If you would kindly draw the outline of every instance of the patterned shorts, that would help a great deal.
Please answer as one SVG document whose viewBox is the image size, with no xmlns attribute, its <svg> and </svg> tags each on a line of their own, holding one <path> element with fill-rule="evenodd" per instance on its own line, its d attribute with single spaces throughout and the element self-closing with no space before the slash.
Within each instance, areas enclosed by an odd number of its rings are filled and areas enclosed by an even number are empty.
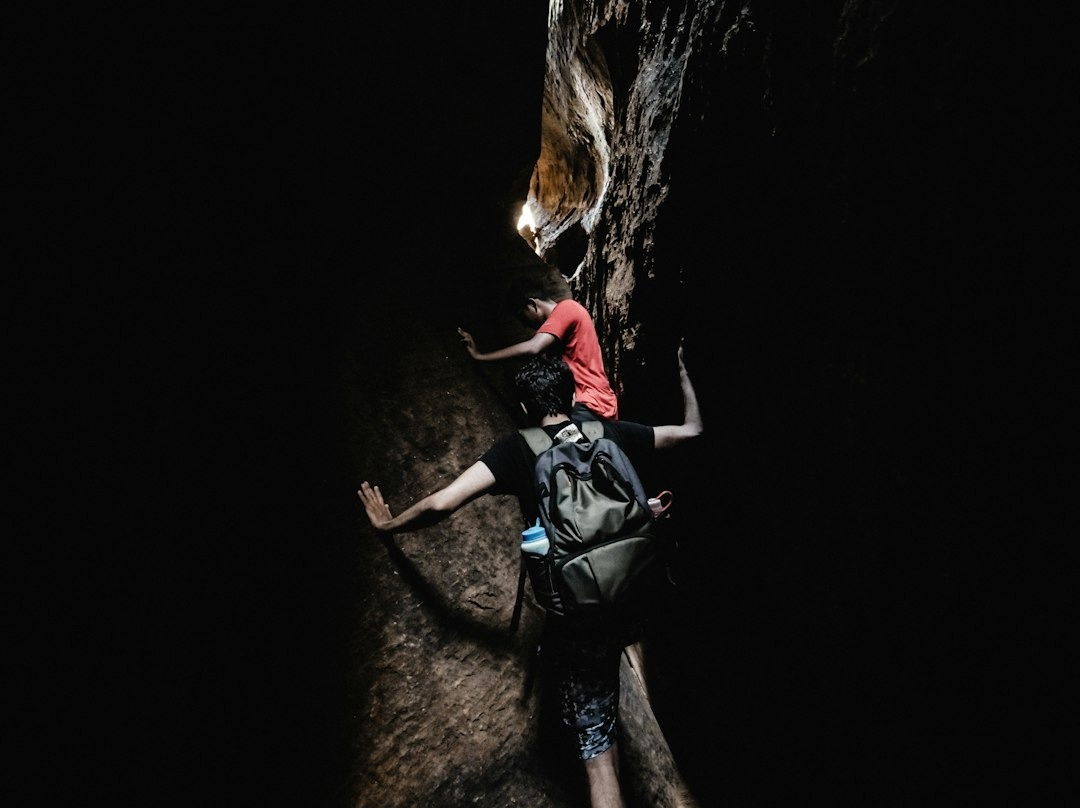
<svg viewBox="0 0 1080 808">
<path fill-rule="evenodd" d="M 562 722 L 576 735 L 579 759 L 587 760 L 597 756 L 609 749 L 616 740 L 617 727 L 616 723 L 619 699 L 619 674 L 623 642 L 611 637 L 573 638 L 562 633 L 550 632 L 544 643 L 544 654 L 557 681 Z"/>
</svg>

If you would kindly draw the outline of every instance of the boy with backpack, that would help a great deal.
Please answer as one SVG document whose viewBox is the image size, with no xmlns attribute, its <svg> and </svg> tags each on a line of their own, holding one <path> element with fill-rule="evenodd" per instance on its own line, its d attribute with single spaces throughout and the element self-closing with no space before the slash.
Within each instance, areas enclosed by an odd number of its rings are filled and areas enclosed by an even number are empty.
<svg viewBox="0 0 1080 808">
<path fill-rule="evenodd" d="M 543 639 L 545 663 L 557 676 L 563 722 L 575 736 L 578 756 L 583 762 L 592 808 L 624 806 L 617 774 L 617 720 L 620 657 L 629 637 L 602 620 L 578 622 L 565 615 L 549 612 Z M 536 455 L 523 434 L 515 430 L 501 438 L 451 483 L 411 505 L 395 518 L 378 487 L 364 481 L 357 493 L 374 530 L 386 534 L 408 532 L 435 524 L 482 494 L 516 494 L 527 526 L 541 518 L 541 497 L 536 485 Z M 573 415 L 575 381 L 572 372 L 562 359 L 539 354 L 522 365 L 515 377 L 516 392 L 529 419 L 554 440 L 580 430 L 590 418 Z M 610 441 L 636 465 L 648 463 L 654 451 L 670 448 L 699 437 L 704 430 L 695 392 L 685 367 L 681 345 L 678 360 L 684 403 L 683 424 L 651 426 L 625 421 L 602 421 L 603 438 Z"/>
</svg>

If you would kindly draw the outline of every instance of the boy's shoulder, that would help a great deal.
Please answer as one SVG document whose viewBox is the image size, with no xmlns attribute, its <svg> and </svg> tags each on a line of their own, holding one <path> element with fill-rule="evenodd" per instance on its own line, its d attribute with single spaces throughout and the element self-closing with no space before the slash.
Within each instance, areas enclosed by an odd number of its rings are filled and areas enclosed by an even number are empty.
<svg viewBox="0 0 1080 808">
<path fill-rule="evenodd" d="M 561 313 L 565 312 L 578 313 L 584 313 L 586 317 L 591 317 L 585 307 L 574 299 L 570 297 L 555 302 L 555 306 L 552 311 L 553 315 L 557 311 Z"/>
</svg>

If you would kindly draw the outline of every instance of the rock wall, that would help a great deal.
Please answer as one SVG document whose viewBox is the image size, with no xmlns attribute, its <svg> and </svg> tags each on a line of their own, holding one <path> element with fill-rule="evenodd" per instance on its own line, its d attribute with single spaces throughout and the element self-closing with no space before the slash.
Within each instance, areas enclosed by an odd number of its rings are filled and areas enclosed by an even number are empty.
<svg viewBox="0 0 1080 808">
<path fill-rule="evenodd" d="M 710 431 L 704 447 L 664 463 L 651 482 L 677 490 L 683 529 L 687 626 L 673 628 L 666 651 L 654 657 L 661 722 L 698 797 L 706 803 L 787 796 L 806 788 L 848 797 L 863 788 L 904 799 L 930 799 L 951 787 L 938 757 L 950 728 L 941 726 L 956 582 L 950 556 L 960 504 L 946 494 L 952 469 L 978 445 L 974 432 L 949 428 L 973 402 L 970 382 L 985 360 L 981 348 L 1007 286 L 976 265 L 1000 266 L 1014 209 L 1002 185 L 979 165 L 1006 141 L 987 103 L 995 93 L 981 31 L 997 23 L 903 1 L 789 5 L 752 2 L 645 2 L 563 2 L 550 4 L 540 153 L 528 187 L 538 253 L 560 270 L 597 320 L 624 418 L 651 423 L 678 422 L 681 412 L 673 377 L 675 346 L 684 339 Z"/>
<path fill-rule="evenodd" d="M 519 700 L 538 617 L 531 610 L 518 636 L 505 634 L 516 581 L 516 503 L 480 500 L 437 528 L 382 545 L 366 528 L 354 492 L 361 479 L 378 482 L 396 508 L 444 483 L 515 422 L 506 366 L 469 361 L 455 330 L 467 326 L 490 348 L 521 335 L 493 306 L 511 275 L 559 271 L 597 319 L 625 418 L 656 424 L 681 419 L 674 351 L 683 338 L 708 428 L 704 442 L 649 469 L 646 485 L 673 490 L 680 541 L 679 595 L 645 655 L 651 710 L 624 686 L 625 772 L 630 805 L 675 805 L 680 776 L 698 804 L 933 804 L 962 802 L 964 774 L 1008 767 L 965 767 L 962 725 L 998 708 L 959 662 L 971 632 L 959 623 L 959 580 L 1000 528 L 998 487 L 1033 472 L 1029 441 L 1004 457 L 1000 434 L 1039 417 L 1003 405 L 1018 389 L 1039 414 L 1066 366 L 1052 333 L 1012 366 L 1026 310 L 1051 327 L 1065 321 L 1047 235 L 1067 231 L 1064 181 L 1034 188 L 1069 165 L 1054 149 L 1063 92 L 1043 104 L 1068 47 L 1022 48 L 1049 28 L 998 4 L 972 11 L 904 0 L 809 3 L 493 2 L 457 7 L 368 6 L 204 16 L 188 9 L 115 18 L 96 9 L 34 20 L 11 39 L 16 173 L 20 235 L 48 225 L 48 235 L 18 253 L 18 280 L 45 279 L 47 288 L 12 297 L 31 308 L 29 342 L 53 355 L 25 360 L 39 423 L 18 424 L 45 470 L 22 475 L 43 498 L 33 517 L 71 516 L 14 546 L 60 548 L 14 613 L 35 614 L 21 672 L 57 674 L 34 700 L 30 757 L 68 776 L 34 778 L 35 796 L 128 804 L 580 805 L 580 783 L 554 750 L 540 692 Z M 542 259 L 514 231 L 520 203 L 532 195 Z M 996 642 L 984 671 L 1012 652 L 993 609 L 978 615 Z M 1009 530 L 1009 563 L 1032 527 Z M 962 542 L 981 527 L 976 553 Z"/>
<path fill-rule="evenodd" d="M 463 805 L 579 805 L 585 796 L 579 766 L 558 734 L 553 708 L 541 677 L 527 699 L 521 699 L 535 651 L 540 617 L 530 599 L 518 634 L 507 633 L 519 573 L 515 536 L 522 525 L 515 500 L 485 497 L 436 527 L 382 545 L 361 528 L 356 550 L 349 711 L 355 737 L 348 792 L 357 806 Z M 409 503 L 451 480 L 502 432 L 517 425 L 518 411 L 508 392 L 513 363 L 475 364 L 457 341 L 456 325 L 470 328 L 482 345 L 496 346 L 521 337 L 520 326 L 499 310 L 503 289 L 514 276 L 554 271 L 517 232 L 515 222 L 540 148 L 543 54 L 549 30 L 541 24 L 532 32 L 541 47 L 530 64 L 521 45 L 515 65 L 499 59 L 489 67 L 508 70 L 504 84 L 535 82 L 536 93 L 493 94 L 477 85 L 465 91 L 461 104 L 475 113 L 455 120 L 451 134 L 460 151 L 452 164 L 432 167 L 433 193 L 469 203 L 443 242 L 423 245 L 414 239 L 403 253 L 415 267 L 430 260 L 432 268 L 372 280 L 371 293 L 380 303 L 350 328 L 353 351 L 344 361 L 350 448 L 357 474 L 380 484 L 392 505 Z M 680 775 L 659 725 L 627 665 L 623 669 L 622 706 L 627 733 L 621 746 L 630 804 L 661 806 L 693 804 L 679 799 Z M 427 109 L 419 114 L 436 131 L 447 123 Z M 490 127 L 489 142 L 468 135 L 476 127 Z M 428 294 L 417 295 L 416 282 L 424 283 Z"/>
<path fill-rule="evenodd" d="M 656 716 L 694 797 L 702 803 L 785 799 L 808 788 L 842 801 L 864 791 L 878 798 L 931 799 L 948 792 L 948 774 L 938 765 L 943 733 L 939 718 L 954 600 L 949 544 L 950 504 L 939 498 L 941 430 L 963 392 L 960 359 L 972 351 L 992 288 L 970 287 L 971 274 L 956 270 L 985 207 L 969 195 L 984 184 L 967 150 L 980 148 L 969 118 L 980 53 L 963 42 L 959 15 L 937 10 L 931 20 L 918 4 L 865 2 L 788 7 L 765 3 L 559 2 L 549 6 L 539 152 L 527 186 L 538 254 L 562 273 L 596 318 L 625 418 L 651 423 L 679 422 L 681 411 L 674 371 L 675 347 L 683 339 L 709 427 L 705 445 L 660 463 L 646 484 L 675 490 L 682 543 L 681 598 L 667 634 L 654 640 L 649 658 Z M 546 270 L 516 246 L 466 280 L 488 304 L 513 272 Z M 490 318 L 491 306 L 465 304 L 466 315 L 493 347 L 522 335 Z M 483 367 L 484 382 L 504 401 L 508 368 Z M 675 780 L 643 764 L 637 775 L 674 793 Z M 481 690 L 511 696 L 493 685 L 503 672 L 522 673 L 512 654 Z M 530 739 L 485 764 L 527 755 Z M 504 558 L 501 603 L 513 577 Z M 465 533 L 473 517 L 462 514 L 453 530 Z M 402 714 L 420 693 L 401 696 Z M 373 714 L 372 744 L 384 719 Z M 451 653 L 454 668 L 471 656 Z"/>
</svg>

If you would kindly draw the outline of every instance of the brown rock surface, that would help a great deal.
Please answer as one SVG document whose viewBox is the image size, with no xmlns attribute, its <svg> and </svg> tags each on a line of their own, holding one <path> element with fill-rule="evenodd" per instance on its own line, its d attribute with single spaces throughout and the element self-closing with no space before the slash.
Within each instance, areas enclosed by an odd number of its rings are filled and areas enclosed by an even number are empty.
<svg viewBox="0 0 1080 808">
<path fill-rule="evenodd" d="M 357 622 L 352 648 L 354 669 L 352 711 L 359 730 L 353 771 L 359 806 L 575 805 L 582 795 L 578 767 L 556 737 L 540 681 L 525 701 L 522 697 L 542 619 L 530 597 L 517 634 L 508 633 L 519 570 L 516 537 L 522 526 L 515 498 L 484 497 L 433 528 L 396 538 L 388 548 L 362 528 L 357 535 Z M 377 369 L 355 356 L 347 362 L 354 463 L 364 477 L 380 485 L 391 506 L 410 503 L 450 481 L 503 431 L 516 427 L 505 397 L 497 392 L 504 371 L 475 364 L 457 341 L 452 318 L 436 306 L 422 317 L 407 342 L 398 342 L 389 328 L 383 340 L 363 341 L 362 350 L 381 356 Z M 624 771 L 639 805 L 676 806 L 677 771 L 656 720 L 624 662 L 621 713 L 625 722 Z"/>
<path fill-rule="evenodd" d="M 44 692 L 18 700 L 37 713 L 22 748 L 66 777 L 34 777 L 35 796 L 53 805 L 84 798 L 117 805 L 578 806 L 581 788 L 556 750 L 539 692 L 518 701 L 538 615 L 506 634 L 516 577 L 516 504 L 485 498 L 440 526 L 384 546 L 367 532 L 353 492 L 362 478 L 377 481 L 397 508 L 448 480 L 514 422 L 505 367 L 477 366 L 457 342 L 458 324 L 492 347 L 516 334 L 492 307 L 509 276 L 544 269 L 512 227 L 530 189 L 542 205 L 540 249 L 595 314 L 625 418 L 653 424 L 679 419 L 674 347 L 684 338 L 709 431 L 702 448 L 659 463 L 645 483 L 674 490 L 681 545 L 680 598 L 646 653 L 651 712 L 623 678 L 627 793 L 638 808 L 672 804 L 677 768 L 700 805 L 962 803 L 964 722 L 984 710 L 976 677 L 958 678 L 960 577 L 1002 527 L 996 489 L 1033 465 L 1028 455 L 1004 471 L 1001 431 L 1031 416 L 1008 410 L 1005 393 L 1021 389 L 1036 404 L 1060 373 L 1052 334 L 1015 369 L 1006 364 L 1028 304 L 1052 327 L 1062 298 L 1038 251 L 1063 210 L 1030 186 L 1050 176 L 1057 105 L 1032 103 L 1061 48 L 1020 59 L 1025 17 L 1006 5 L 971 11 L 911 2 L 800 3 L 500 2 L 202 15 L 190 9 L 114 19 L 93 7 L 11 28 L 11 78 L 21 109 L 12 110 L 15 234 L 47 232 L 16 251 L 13 276 L 44 288 L 15 295 L 21 392 L 39 394 L 10 431 L 30 443 L 31 535 L 10 547 L 60 549 L 37 576 L 12 563 L 13 574 L 38 588 L 9 611 L 34 617 L 12 659 Z M 1043 218 L 1036 236 L 1020 238 L 1030 210 Z M 978 553 L 961 545 L 978 528 Z"/>
</svg>

